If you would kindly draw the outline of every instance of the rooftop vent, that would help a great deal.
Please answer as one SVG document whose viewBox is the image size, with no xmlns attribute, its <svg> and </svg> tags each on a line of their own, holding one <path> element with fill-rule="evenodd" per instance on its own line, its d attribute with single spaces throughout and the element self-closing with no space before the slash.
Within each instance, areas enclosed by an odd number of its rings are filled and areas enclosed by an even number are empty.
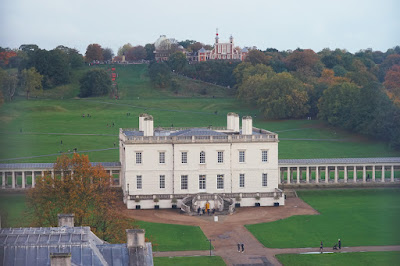
<svg viewBox="0 0 400 266">
<path fill-rule="evenodd" d="M 69 227 L 74 227 L 74 214 L 58 214 L 58 227 L 66 226 Z"/>
</svg>

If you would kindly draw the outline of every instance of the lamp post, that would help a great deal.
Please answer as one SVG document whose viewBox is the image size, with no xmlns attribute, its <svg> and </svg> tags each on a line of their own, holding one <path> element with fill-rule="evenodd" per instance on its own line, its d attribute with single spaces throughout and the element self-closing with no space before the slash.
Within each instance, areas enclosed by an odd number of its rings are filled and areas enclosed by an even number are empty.
<svg viewBox="0 0 400 266">
<path fill-rule="evenodd" d="M 214 239 L 208 239 L 205 241 L 209 241 L 210 244 L 209 248 L 210 252 L 210 256 L 212 256 L 211 249 L 212 251 L 211 241 L 214 241 Z"/>
</svg>

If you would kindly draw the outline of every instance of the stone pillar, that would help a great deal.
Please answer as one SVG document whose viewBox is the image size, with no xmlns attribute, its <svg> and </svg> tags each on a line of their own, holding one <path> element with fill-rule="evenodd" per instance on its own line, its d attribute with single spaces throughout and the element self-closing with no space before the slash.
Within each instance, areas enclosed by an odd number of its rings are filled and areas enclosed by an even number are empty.
<svg viewBox="0 0 400 266">
<path fill-rule="evenodd" d="M 315 182 L 318 183 L 319 183 L 319 168 L 320 167 L 316 166 L 315 175 Z"/>
<path fill-rule="evenodd" d="M 381 181 L 384 182 L 385 182 L 385 167 L 386 166 L 382 165 L 382 172 Z"/>
<path fill-rule="evenodd" d="M 392 165 L 391 168 L 391 182 L 394 182 L 394 165 Z"/>
<path fill-rule="evenodd" d="M 15 171 L 12 171 L 12 189 L 15 189 L 16 185 L 16 178 Z"/>
<path fill-rule="evenodd" d="M 290 168 L 291 167 L 288 167 L 287 172 L 287 184 L 290 184 L 291 173 Z"/>
<path fill-rule="evenodd" d="M 325 168 L 325 183 L 329 183 L 329 177 L 330 179 L 329 174 L 329 168 L 327 165 Z"/>
<path fill-rule="evenodd" d="M 66 226 L 67 227 L 74 227 L 74 214 L 58 214 L 58 227 Z"/>
<path fill-rule="evenodd" d="M 25 171 L 22 171 L 22 184 L 21 186 L 24 190 L 26 183 L 26 178 Z"/>
<path fill-rule="evenodd" d="M 347 166 L 344 166 L 344 183 L 347 183 L 348 177 L 348 175 Z"/>
<path fill-rule="evenodd" d="M 54 170 L 51 170 L 51 176 L 53 180 L 55 178 L 55 174 Z"/>
<path fill-rule="evenodd" d="M 6 186 L 6 172 L 2 172 L 2 188 L 4 189 Z"/>
<path fill-rule="evenodd" d="M 363 183 L 366 183 L 366 167 L 364 164 L 363 169 Z"/>
<path fill-rule="evenodd" d="M 353 183 L 356 183 L 357 181 L 357 168 L 355 165 L 353 168 Z"/>
<path fill-rule="evenodd" d="M 308 165 L 306 168 L 306 182 L 307 184 L 310 183 L 310 168 Z"/>
<path fill-rule="evenodd" d="M 61 181 L 63 181 L 64 177 L 64 171 L 62 169 L 61 174 Z"/>
<path fill-rule="evenodd" d="M 375 170 L 375 165 L 373 165 L 372 168 L 372 180 L 373 182 L 377 181 L 375 180 L 376 178 L 375 172 L 376 168 Z"/>
<path fill-rule="evenodd" d="M 43 178 L 44 174 L 44 171 L 41 171 L 41 175 Z"/>
<path fill-rule="evenodd" d="M 35 188 L 35 182 L 36 184 L 35 175 L 35 171 L 32 171 L 32 188 Z"/>
<path fill-rule="evenodd" d="M 280 169 L 279 184 L 280 184 L 284 183 L 282 182 L 284 177 L 284 173 L 280 167 Z"/>
<path fill-rule="evenodd" d="M 337 183 L 338 183 L 338 166 L 335 166 L 334 178 L 334 182 Z"/>
<path fill-rule="evenodd" d="M 297 184 L 301 183 L 300 182 L 300 167 L 297 167 L 297 177 L 296 175 L 297 179 Z"/>
</svg>

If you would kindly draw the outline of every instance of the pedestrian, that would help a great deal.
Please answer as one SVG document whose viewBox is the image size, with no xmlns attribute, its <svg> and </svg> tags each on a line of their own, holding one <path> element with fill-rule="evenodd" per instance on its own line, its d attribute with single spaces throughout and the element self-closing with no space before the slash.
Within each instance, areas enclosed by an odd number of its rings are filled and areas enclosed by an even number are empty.
<svg viewBox="0 0 400 266">
<path fill-rule="evenodd" d="M 197 210 L 198 215 L 201 216 L 201 210 L 200 205 Z"/>
<path fill-rule="evenodd" d="M 116 147 L 116 142 L 114 142 L 114 147 Z"/>
<path fill-rule="evenodd" d="M 242 254 L 243 252 L 244 254 L 244 243 L 241 243 Z"/>
<path fill-rule="evenodd" d="M 207 213 L 210 217 L 210 209 L 207 209 Z"/>
<path fill-rule="evenodd" d="M 114 125 L 114 121 L 112 124 L 112 127 L 114 127 L 115 123 Z"/>
<path fill-rule="evenodd" d="M 338 248 L 341 249 L 341 241 L 342 240 L 338 239 Z"/>
<path fill-rule="evenodd" d="M 239 242 L 237 245 L 238 252 L 240 252 L 241 248 L 241 244 Z"/>
<path fill-rule="evenodd" d="M 60 142 L 61 146 L 63 143 L 62 139 Z"/>
<path fill-rule="evenodd" d="M 320 251 L 322 254 L 323 250 L 323 242 L 321 240 L 320 247 Z"/>
</svg>

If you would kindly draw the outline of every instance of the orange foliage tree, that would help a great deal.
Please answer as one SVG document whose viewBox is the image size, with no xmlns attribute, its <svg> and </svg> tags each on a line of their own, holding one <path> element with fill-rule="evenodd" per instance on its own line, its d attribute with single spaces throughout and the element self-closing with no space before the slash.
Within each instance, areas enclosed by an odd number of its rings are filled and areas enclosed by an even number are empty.
<svg viewBox="0 0 400 266">
<path fill-rule="evenodd" d="M 101 165 L 92 166 L 87 156 L 83 155 L 75 154 L 70 158 L 64 155 L 58 158 L 54 166 L 55 173 L 63 173 L 61 177 L 56 176 L 53 178 L 48 174 L 43 176 L 37 180 L 36 187 L 29 190 L 27 197 L 27 202 L 33 215 L 34 226 L 58 226 L 57 214 L 62 213 L 71 213 L 75 214 L 75 226 L 90 226 L 92 230 L 97 236 L 106 241 L 112 243 L 122 243 L 126 242 L 126 238 L 125 229 L 132 228 L 132 221 L 123 216 L 121 216 L 116 205 L 118 200 L 115 189 L 111 187 L 111 178 Z"/>
<path fill-rule="evenodd" d="M 395 65 L 386 73 L 384 85 L 390 98 L 394 100 L 396 102 L 400 102 L 400 65 Z"/>
</svg>

